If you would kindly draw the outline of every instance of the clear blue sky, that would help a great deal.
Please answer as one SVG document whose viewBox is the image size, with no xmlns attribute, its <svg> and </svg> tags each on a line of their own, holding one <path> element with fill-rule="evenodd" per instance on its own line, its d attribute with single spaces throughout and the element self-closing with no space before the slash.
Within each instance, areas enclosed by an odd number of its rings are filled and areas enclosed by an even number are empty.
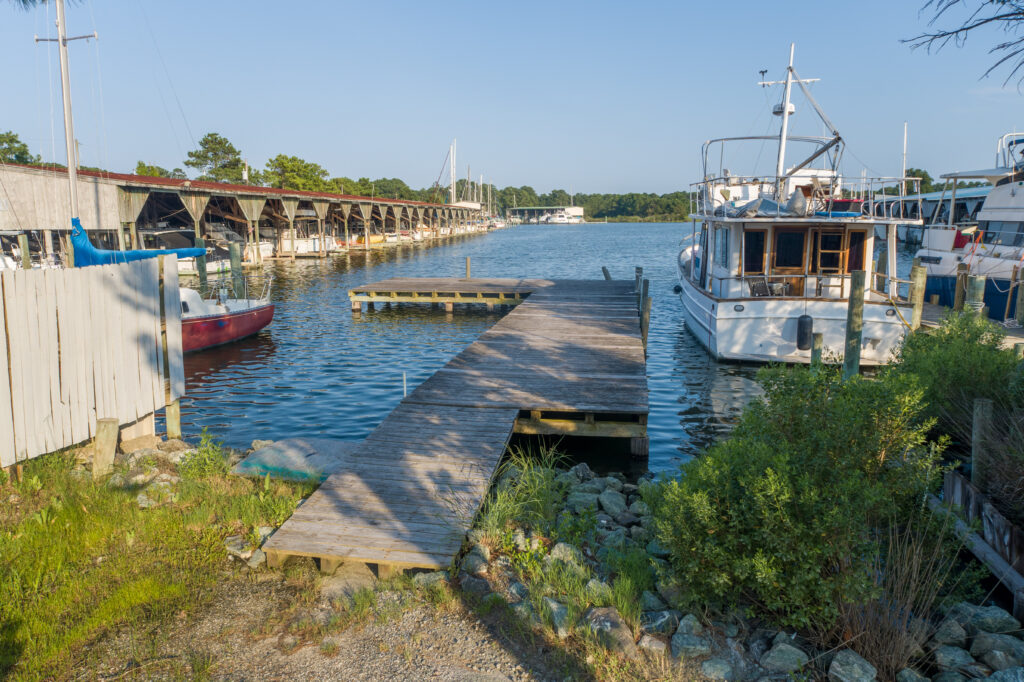
<svg viewBox="0 0 1024 682">
<path fill-rule="evenodd" d="M 1014 116 L 1024 101 L 1014 85 L 1002 87 L 1005 72 L 980 80 L 992 57 L 986 52 L 1002 35 L 993 30 L 935 54 L 913 51 L 898 41 L 924 29 L 923 0 L 836 2 L 563 2 L 232 2 L 188 0 L 84 0 L 68 8 L 70 35 L 99 31 L 100 42 L 71 44 L 73 99 L 82 163 L 129 172 L 140 159 L 170 168 L 179 165 L 201 135 L 212 130 L 227 136 L 254 166 L 281 152 L 320 163 L 334 175 L 402 178 L 413 187 L 429 186 L 437 176 L 452 137 L 458 138 L 459 176 L 469 164 L 499 186 L 530 184 L 541 193 L 557 187 L 584 192 L 675 191 L 697 178 L 699 145 L 706 138 L 767 132 L 766 93 L 755 85 L 760 68 L 777 78 L 782 74 L 790 41 L 796 41 L 796 66 L 802 77 L 821 77 L 813 92 L 849 143 L 847 173 L 859 175 L 859 158 L 876 174 L 898 173 L 903 120 L 910 121 L 910 164 L 936 173 L 991 165 L 997 136 L 1024 124 Z M 47 159 L 64 160 L 56 45 L 33 44 L 33 35 L 52 33 L 53 8 L 27 11 L 0 0 L 0 62 L 3 66 L 0 130 L 12 129 Z M 819 132 L 804 106 L 795 119 L 808 132 Z"/>
</svg>

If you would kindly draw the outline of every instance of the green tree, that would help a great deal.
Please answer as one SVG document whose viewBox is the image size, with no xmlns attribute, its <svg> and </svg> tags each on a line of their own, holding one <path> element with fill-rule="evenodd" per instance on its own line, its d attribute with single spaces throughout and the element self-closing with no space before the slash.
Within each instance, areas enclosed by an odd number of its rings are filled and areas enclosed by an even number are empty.
<svg viewBox="0 0 1024 682">
<path fill-rule="evenodd" d="M 21 141 L 18 135 L 12 131 L 0 133 L 0 161 L 7 163 L 26 164 L 37 164 L 41 163 L 41 156 L 31 154 L 27 145 Z"/>
<path fill-rule="evenodd" d="M 185 165 L 200 172 L 198 179 L 208 181 L 233 183 L 240 184 L 243 180 L 243 169 L 244 165 L 240 152 L 224 137 L 216 133 L 208 133 L 199 141 L 199 149 L 188 152 L 188 158 L 184 161 Z"/>
<path fill-rule="evenodd" d="M 134 174 L 139 176 L 154 177 L 161 177 L 177 179 L 184 179 L 187 177 L 182 169 L 176 168 L 170 171 L 160 166 L 147 164 L 141 160 L 137 162 Z"/>
<path fill-rule="evenodd" d="M 921 193 L 927 193 L 942 190 L 942 183 L 937 184 L 930 174 L 925 170 L 917 168 L 906 168 L 905 177 L 914 177 L 921 178 Z M 913 188 L 908 185 L 907 193 L 913 193 Z"/>
<path fill-rule="evenodd" d="M 270 187 L 311 191 L 336 191 L 332 181 L 328 180 L 329 172 L 318 164 L 293 156 L 279 154 L 266 162 L 266 169 L 262 176 L 263 181 Z"/>
</svg>

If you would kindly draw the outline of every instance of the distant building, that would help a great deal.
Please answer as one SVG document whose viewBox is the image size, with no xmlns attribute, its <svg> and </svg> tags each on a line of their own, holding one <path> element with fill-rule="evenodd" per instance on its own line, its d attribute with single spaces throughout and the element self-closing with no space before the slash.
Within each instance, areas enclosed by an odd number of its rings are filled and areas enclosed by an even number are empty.
<svg viewBox="0 0 1024 682">
<path fill-rule="evenodd" d="M 544 207 L 519 207 L 506 209 L 507 217 L 517 222 L 537 224 L 577 224 L 585 222 L 583 207 L 573 206 L 548 206 Z"/>
</svg>

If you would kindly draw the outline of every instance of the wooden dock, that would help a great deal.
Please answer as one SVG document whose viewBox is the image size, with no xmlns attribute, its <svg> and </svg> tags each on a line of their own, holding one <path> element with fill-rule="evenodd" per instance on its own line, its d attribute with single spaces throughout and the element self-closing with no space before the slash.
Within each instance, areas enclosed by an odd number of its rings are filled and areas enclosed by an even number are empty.
<svg viewBox="0 0 1024 682">
<path fill-rule="evenodd" d="M 922 312 L 922 326 L 925 328 L 936 328 L 940 325 L 943 318 L 951 309 L 945 306 L 938 305 L 929 303 L 925 303 Z M 1001 347 L 1008 349 L 1013 348 L 1019 344 L 1024 343 L 1024 327 L 1007 327 L 996 322 L 992 321 L 999 326 L 1005 334 Z"/>
<path fill-rule="evenodd" d="M 391 279 L 350 290 L 353 307 L 382 302 L 461 304 L 519 304 L 444 367 L 409 394 L 353 452 L 342 469 L 332 475 L 265 544 L 269 566 L 278 566 L 290 556 L 317 557 L 322 571 L 332 572 L 343 561 L 376 564 L 379 577 L 399 568 L 444 568 L 452 562 L 489 488 L 491 480 L 512 434 L 577 435 L 628 439 L 632 453 L 646 456 L 648 401 L 636 281 L 480 279 Z"/>
</svg>

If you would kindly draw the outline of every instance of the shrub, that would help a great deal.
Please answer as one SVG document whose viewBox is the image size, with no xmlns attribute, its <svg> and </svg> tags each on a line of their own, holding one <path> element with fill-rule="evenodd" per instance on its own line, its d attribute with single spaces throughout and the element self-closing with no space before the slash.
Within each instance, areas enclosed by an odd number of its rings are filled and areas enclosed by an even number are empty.
<svg viewBox="0 0 1024 682">
<path fill-rule="evenodd" d="M 890 371 L 903 376 L 914 376 L 924 392 L 925 413 L 938 419 L 938 430 L 966 443 L 970 441 L 973 404 L 976 398 L 989 398 L 1002 405 L 1013 403 L 1020 405 L 1024 394 L 1024 378 L 1018 370 L 1019 363 L 1013 351 L 1000 347 L 1006 335 L 999 327 L 980 315 L 972 312 L 949 312 L 935 332 L 908 334 L 896 353 L 895 364 Z"/>
<path fill-rule="evenodd" d="M 202 479 L 220 475 L 225 475 L 229 469 L 227 458 L 227 453 L 223 450 L 222 443 L 215 440 L 204 427 L 201 437 L 200 444 L 193 453 L 182 459 L 178 466 L 179 472 L 184 479 Z"/>
<path fill-rule="evenodd" d="M 645 489 L 645 500 L 652 506 L 656 539 L 671 552 L 671 564 L 692 603 L 728 607 L 743 599 L 783 625 L 823 630 L 834 624 L 844 603 L 865 603 L 880 591 L 871 576 L 871 560 L 876 554 L 875 530 L 921 506 L 924 494 L 937 485 L 941 472 L 938 462 L 941 448 L 926 443 L 926 435 L 935 422 L 924 417 L 923 392 L 911 379 L 884 371 L 874 380 L 857 377 L 842 383 L 838 369 L 767 368 L 758 375 L 766 394 L 748 407 L 730 438 L 711 447 L 705 455 L 682 465 L 680 477 Z"/>
</svg>

